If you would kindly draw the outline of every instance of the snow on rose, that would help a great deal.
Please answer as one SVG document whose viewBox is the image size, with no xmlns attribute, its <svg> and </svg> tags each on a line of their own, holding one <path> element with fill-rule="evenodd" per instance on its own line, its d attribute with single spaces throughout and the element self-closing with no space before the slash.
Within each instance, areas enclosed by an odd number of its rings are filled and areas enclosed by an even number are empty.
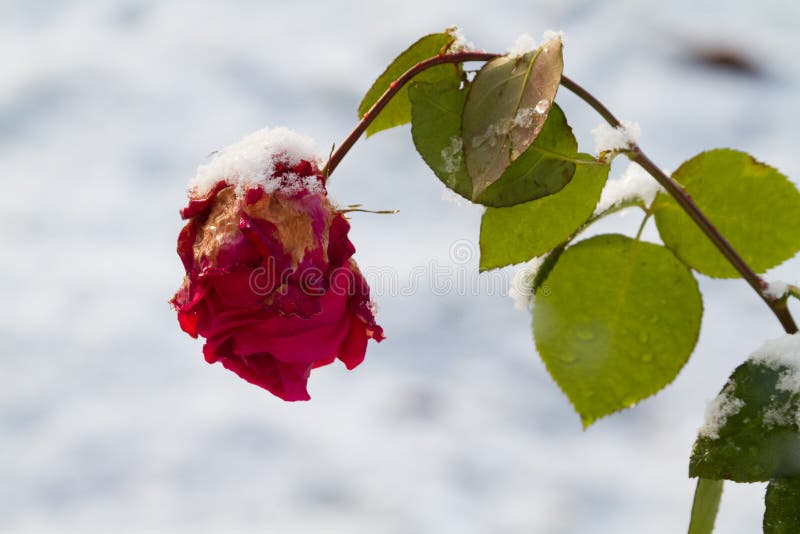
<svg viewBox="0 0 800 534">
<path fill-rule="evenodd" d="M 178 252 L 186 271 L 183 283 L 171 300 L 182 329 L 193 337 L 205 337 L 203 352 L 207 363 L 219 362 L 245 380 L 266 389 L 284 400 L 309 400 L 306 384 L 312 369 L 332 363 L 338 357 L 350 370 L 363 361 L 368 339 L 383 340 L 382 328 L 376 324 L 367 284 L 352 257 L 355 250 L 348 237 L 349 222 L 327 197 L 325 177 L 320 172 L 312 141 L 285 128 L 259 130 L 238 143 L 218 152 L 209 164 L 200 167 L 189 188 L 189 203 L 180 213 L 188 221 L 178 237 Z"/>
</svg>

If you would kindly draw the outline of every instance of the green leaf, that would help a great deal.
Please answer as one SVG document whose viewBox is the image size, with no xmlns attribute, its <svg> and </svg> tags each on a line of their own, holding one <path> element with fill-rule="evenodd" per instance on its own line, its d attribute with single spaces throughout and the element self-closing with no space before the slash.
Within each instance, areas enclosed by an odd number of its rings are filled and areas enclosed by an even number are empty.
<svg viewBox="0 0 800 534">
<path fill-rule="evenodd" d="M 745 153 L 727 149 L 720 149 L 702 153 L 684 163 L 673 175 L 721 233 L 756 272 L 763 272 L 794 256 L 800 249 L 800 192 L 786 177 L 773 168 L 756 160 Z M 653 206 L 657 226 L 664 243 L 691 267 L 702 273 L 714 277 L 727 278 L 738 277 L 738 273 L 670 196 L 660 192 Z"/>
<path fill-rule="evenodd" d="M 630 406 L 660 390 L 672 381 L 686 362 L 697 341 L 702 315 L 702 301 L 697 284 L 688 268 L 678 260 L 664 247 L 631 239 L 621 235 L 600 235 L 577 243 L 565 251 L 537 293 L 533 313 L 533 327 L 537 349 L 550 373 L 575 407 L 585 427 L 601 417 Z"/>
<path fill-rule="evenodd" d="M 723 417 L 715 419 L 718 423 L 709 429 L 708 421 L 695 443 L 690 462 L 690 476 L 698 476 L 711 479 L 725 479 L 741 482 L 765 481 L 778 477 L 788 477 L 800 475 L 800 437 L 797 420 L 800 407 L 800 394 L 776 387 L 782 373 L 788 372 L 786 368 L 777 369 L 749 360 L 736 369 L 710 408 L 715 413 L 722 413 Z"/>
<path fill-rule="evenodd" d="M 578 157 L 576 140 L 562 110 L 554 103 L 540 133 L 528 149 L 509 165 L 500 177 L 475 198 L 475 202 L 492 207 L 508 207 L 551 195 L 563 189 L 572 178 L 575 172 L 577 164 L 585 162 Z"/>
<path fill-rule="evenodd" d="M 435 56 L 445 50 L 455 39 L 450 33 L 438 33 L 424 36 L 399 55 L 376 80 L 367 92 L 358 107 L 358 115 L 361 119 L 371 107 L 383 94 L 389 88 L 391 83 L 413 66 L 422 61 Z M 408 95 L 408 84 L 399 90 L 368 127 L 365 133 L 369 136 L 383 130 L 408 123 L 411 119 L 411 106 Z M 426 70 L 414 77 L 414 81 L 436 81 L 449 76 L 454 72 L 460 73 L 460 66 L 453 64 L 443 64 Z"/>
<path fill-rule="evenodd" d="M 507 208 L 488 208 L 482 217 L 480 236 L 480 269 L 485 270 L 523 262 L 547 252 L 573 235 L 591 216 L 599 199 L 609 171 L 609 165 L 597 165 L 595 159 L 588 155 L 579 155 L 587 164 L 578 165 L 572 181 L 560 191 L 549 196 Z"/>
<path fill-rule="evenodd" d="M 723 488 L 723 481 L 719 480 L 711 480 L 700 478 L 697 483 L 691 514 L 691 519 L 688 534 L 710 534 L 712 533 L 720 502 Z"/>
<path fill-rule="evenodd" d="M 766 508 L 763 523 L 763 534 L 797 534 L 800 530 L 800 478 L 790 478 L 773 480 L 768 485 L 765 498 Z"/>
<path fill-rule="evenodd" d="M 434 83 L 414 82 L 409 89 L 411 104 L 412 124 L 411 128 L 413 140 L 418 152 L 440 180 L 449 188 L 471 201 L 472 186 L 464 165 L 461 132 L 461 115 L 466 97 L 466 89 L 460 89 L 461 78 L 454 70 L 450 75 Z"/>
<path fill-rule="evenodd" d="M 488 62 L 477 74 L 470 88 L 464 110 L 462 132 L 464 144 L 466 166 L 473 183 L 473 198 L 478 197 L 507 170 L 510 164 L 524 153 L 539 134 L 543 127 L 559 86 L 563 65 L 561 40 L 556 37 L 537 50 L 518 57 L 504 56 Z"/>
</svg>

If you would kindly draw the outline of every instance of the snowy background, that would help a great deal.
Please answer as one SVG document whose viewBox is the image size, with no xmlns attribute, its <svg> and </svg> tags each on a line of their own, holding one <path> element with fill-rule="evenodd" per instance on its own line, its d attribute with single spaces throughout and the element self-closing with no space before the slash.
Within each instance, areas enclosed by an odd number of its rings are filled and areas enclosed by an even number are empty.
<svg viewBox="0 0 800 534">
<path fill-rule="evenodd" d="M 181 333 L 167 302 L 183 276 L 174 249 L 187 182 L 209 153 L 267 125 L 286 125 L 316 138 L 323 153 L 351 129 L 361 95 L 396 53 L 422 35 L 457 23 L 479 47 L 502 52 L 524 31 L 536 36 L 549 27 L 567 32 L 566 73 L 600 96 L 620 117 L 640 122 L 643 146 L 661 166 L 672 169 L 702 149 L 730 146 L 749 151 L 796 179 L 800 178 L 797 126 L 800 108 L 800 3 L 787 1 L 561 2 L 513 1 L 491 8 L 479 1 L 375 3 L 89 1 L 3 0 L 0 4 L 0 268 L 0 532 L 403 533 L 672 533 L 684 531 L 694 487 L 686 477 L 690 449 L 707 400 L 715 395 L 734 366 L 766 338 L 781 334 L 778 323 L 743 282 L 700 279 L 706 308 L 701 339 L 693 358 L 670 387 L 635 408 L 601 420 L 585 432 L 533 350 L 528 314 L 516 311 L 508 298 L 486 291 L 443 294 L 425 280 L 412 292 L 376 295 L 388 340 L 369 349 L 365 363 L 352 373 L 338 365 L 314 371 L 310 403 L 287 404 L 201 359 L 201 343 Z M 359 142 L 334 175 L 330 193 L 341 202 L 402 211 L 396 216 L 354 214 L 352 236 L 363 268 L 395 268 L 401 281 L 420 266 L 443 265 L 467 277 L 476 277 L 477 257 L 460 264 L 449 256 L 454 244 L 477 240 L 481 209 L 443 202 L 442 188 L 414 152 L 407 126 Z M 728 485 L 723 499 L 718 533 L 752 533 L 760 530 L 763 485 Z M 740 52 L 760 67 L 756 77 L 705 67 L 692 60 L 699 48 L 721 43 Z M 565 90 L 558 96 L 585 150 L 594 148 L 589 132 L 600 120 Z M 635 232 L 638 216 L 605 222 L 598 230 Z M 800 279 L 800 261 L 794 260 L 769 273 L 771 278 Z"/>
</svg>

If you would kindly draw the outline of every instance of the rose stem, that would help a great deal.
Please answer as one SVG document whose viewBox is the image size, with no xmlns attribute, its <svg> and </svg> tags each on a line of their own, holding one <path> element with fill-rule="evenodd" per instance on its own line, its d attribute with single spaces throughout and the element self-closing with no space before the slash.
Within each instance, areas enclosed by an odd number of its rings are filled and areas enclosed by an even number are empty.
<svg viewBox="0 0 800 534">
<path fill-rule="evenodd" d="M 792 334 L 799 332 L 797 326 L 785 302 L 765 295 L 766 284 L 749 266 L 727 240 L 716 228 L 678 183 L 666 174 L 656 165 L 649 158 L 636 143 L 631 143 L 628 155 L 630 159 L 638 164 L 656 179 L 678 203 L 729 262 L 742 276 L 771 309 L 787 333 Z M 562 76 L 561 84 L 583 100 L 600 114 L 611 126 L 617 128 L 622 126 L 619 120 L 600 102 L 590 93 L 566 76 Z"/>
<path fill-rule="evenodd" d="M 773 312 L 787 333 L 797 333 L 798 329 L 785 301 L 769 297 L 763 293 L 767 285 L 752 269 L 710 221 L 679 184 L 653 163 L 637 144 L 632 143 L 627 156 L 639 165 L 655 178 L 678 203 L 729 262 L 743 277 Z M 420 72 L 437 65 L 473 61 L 488 61 L 501 56 L 500 54 L 481 52 L 461 52 L 450 54 L 441 54 L 430 58 L 416 64 L 391 83 L 389 87 L 365 114 L 339 147 L 334 150 L 321 172 L 328 177 L 372 122 L 399 90 Z M 595 96 L 566 76 L 562 76 L 561 85 L 570 90 L 595 110 L 613 127 L 620 127 L 621 123 Z"/>
<path fill-rule="evenodd" d="M 356 126 L 337 149 L 332 153 L 328 161 L 322 170 L 322 175 L 329 176 L 334 171 L 343 158 L 380 112 L 397 92 L 416 75 L 427 69 L 441 64 L 454 63 L 460 63 L 470 61 L 487 61 L 500 56 L 496 54 L 477 52 L 460 52 L 462 53 L 441 54 L 416 64 L 391 83 L 389 87 L 365 114 Z"/>
</svg>

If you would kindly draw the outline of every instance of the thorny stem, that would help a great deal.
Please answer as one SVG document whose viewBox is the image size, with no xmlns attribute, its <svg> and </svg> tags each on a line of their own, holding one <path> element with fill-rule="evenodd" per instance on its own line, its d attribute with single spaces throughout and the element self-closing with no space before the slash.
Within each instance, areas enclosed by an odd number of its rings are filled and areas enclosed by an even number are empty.
<svg viewBox="0 0 800 534">
<path fill-rule="evenodd" d="M 752 269 L 710 221 L 679 184 L 654 164 L 636 143 L 630 145 L 627 155 L 630 159 L 638 164 L 656 179 L 678 203 L 729 262 L 742 276 L 770 308 L 788 334 L 798 333 L 798 328 L 785 302 L 768 296 L 764 294 L 767 284 Z M 561 83 L 593 108 L 612 126 L 616 128 L 622 126 L 621 122 L 600 102 L 590 93 L 570 79 L 564 76 Z"/>
<path fill-rule="evenodd" d="M 729 262 L 743 277 L 773 312 L 787 333 L 793 334 L 798 332 L 798 328 L 784 300 L 772 298 L 764 294 L 767 285 L 752 269 L 710 221 L 679 184 L 652 162 L 637 144 L 631 144 L 626 152 L 629 158 L 638 164 L 656 179 L 706 235 Z M 442 64 L 475 61 L 488 61 L 501 56 L 500 54 L 481 52 L 462 52 L 449 54 L 440 54 L 416 64 L 391 83 L 389 87 L 365 114 L 356 126 L 340 145 L 332 153 L 322 172 L 326 176 L 330 175 L 359 138 L 396 93 L 418 74 L 426 69 Z M 622 126 L 621 122 L 593 95 L 568 77 L 562 76 L 561 85 L 570 90 L 595 110 L 612 126 L 616 128 Z"/>
</svg>

